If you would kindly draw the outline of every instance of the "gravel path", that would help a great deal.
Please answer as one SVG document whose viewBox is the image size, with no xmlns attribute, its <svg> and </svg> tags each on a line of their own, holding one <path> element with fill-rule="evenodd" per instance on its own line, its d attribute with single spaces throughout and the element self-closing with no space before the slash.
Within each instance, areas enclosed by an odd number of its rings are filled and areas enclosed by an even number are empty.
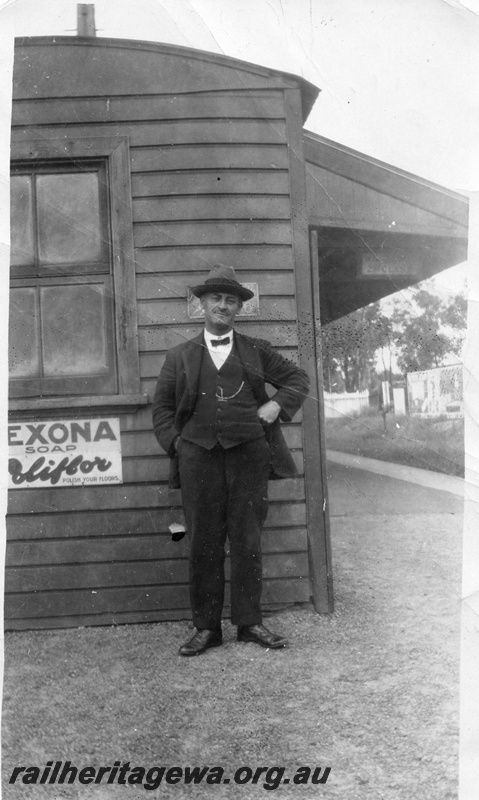
<svg viewBox="0 0 479 800">
<path fill-rule="evenodd" d="M 336 609 L 332 617 L 317 616 L 308 604 L 273 614 L 267 624 L 291 638 L 288 650 L 275 652 L 236 642 L 230 622 L 224 622 L 226 644 L 195 659 L 179 659 L 177 649 L 190 630 L 187 622 L 62 631 L 6 634 L 4 705 L 4 798 L 133 798 L 149 796 L 141 785 L 30 785 L 6 783 L 14 766 L 44 766 L 48 760 L 69 760 L 78 767 L 112 765 L 115 760 L 145 767 L 221 766 L 231 778 L 239 767 L 285 767 L 292 782 L 269 788 L 282 798 L 445 800 L 457 797 L 459 616 L 460 608 L 461 502 L 450 494 L 441 509 L 431 510 L 432 503 L 404 516 L 365 504 L 354 516 L 332 516 L 332 531 L 335 572 Z M 243 800 L 265 795 L 264 778 L 254 785 L 161 784 L 157 794 L 165 798 L 237 798 Z M 326 785 L 293 785 L 294 770 L 306 766 L 332 767 Z"/>
</svg>

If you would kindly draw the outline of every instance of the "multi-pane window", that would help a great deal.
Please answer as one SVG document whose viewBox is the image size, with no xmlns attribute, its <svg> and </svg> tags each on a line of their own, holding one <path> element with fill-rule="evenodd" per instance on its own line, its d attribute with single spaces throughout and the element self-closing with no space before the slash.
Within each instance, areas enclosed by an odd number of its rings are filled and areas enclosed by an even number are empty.
<svg viewBox="0 0 479 800">
<path fill-rule="evenodd" d="M 44 129 L 40 138 L 30 138 L 14 130 L 12 134 L 11 292 L 10 313 L 11 413 L 22 415 L 53 413 L 83 407 L 129 410 L 149 402 L 140 387 L 129 143 L 126 136 L 77 137 L 69 139 L 65 133 Z"/>
<path fill-rule="evenodd" d="M 71 394 L 104 394 L 116 391 L 116 378 L 110 233 L 107 185 L 107 165 L 103 162 L 83 162 L 72 165 L 71 161 L 64 163 L 17 164 L 11 176 L 11 236 L 10 363 L 11 392 L 13 396 L 37 396 Z"/>
</svg>

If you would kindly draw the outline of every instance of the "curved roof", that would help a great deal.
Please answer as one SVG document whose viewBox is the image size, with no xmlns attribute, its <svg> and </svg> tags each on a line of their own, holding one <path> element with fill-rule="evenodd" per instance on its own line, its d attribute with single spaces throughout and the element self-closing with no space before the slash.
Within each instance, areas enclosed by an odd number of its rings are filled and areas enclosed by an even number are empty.
<svg viewBox="0 0 479 800">
<path fill-rule="evenodd" d="M 294 74 L 254 64 L 238 59 L 210 52 L 182 46 L 146 41 L 96 37 L 60 36 L 49 36 L 47 37 L 22 37 L 15 40 L 16 50 L 33 47 L 45 47 L 52 48 L 51 52 L 59 52 L 64 48 L 72 48 L 72 56 L 75 50 L 89 50 L 90 61 L 93 49 L 100 49 L 105 53 L 112 50 L 135 53 L 137 60 L 139 55 L 156 54 L 160 56 L 197 62 L 198 70 L 204 75 L 209 66 L 239 74 L 249 74 L 254 84 L 264 83 L 266 89 L 269 82 L 277 87 L 301 89 L 303 121 L 307 118 L 320 91 L 317 87 L 303 78 Z M 21 82 L 14 83 L 14 97 L 19 99 L 23 96 Z M 139 60 L 136 69 L 141 74 L 143 70 Z M 73 56 L 72 66 L 79 61 Z M 148 93 L 148 84 L 146 84 L 144 93 Z M 135 71 L 135 60 L 132 65 L 132 70 Z M 137 91 L 142 87 L 136 86 Z"/>
</svg>

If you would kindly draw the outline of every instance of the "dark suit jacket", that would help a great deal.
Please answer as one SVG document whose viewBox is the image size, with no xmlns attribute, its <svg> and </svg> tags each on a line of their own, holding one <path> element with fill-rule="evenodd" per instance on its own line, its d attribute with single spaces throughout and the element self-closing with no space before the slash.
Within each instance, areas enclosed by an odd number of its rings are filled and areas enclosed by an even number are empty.
<svg viewBox="0 0 479 800">
<path fill-rule="evenodd" d="M 246 336 L 235 331 L 235 345 L 255 398 L 259 406 L 273 398 L 281 407 L 279 419 L 265 430 L 272 454 L 272 469 L 271 478 L 285 478 L 297 474 L 293 459 L 282 435 L 279 420 L 289 421 L 300 408 L 309 390 L 309 380 L 306 372 L 276 352 L 268 341 Z M 171 458 L 170 471 L 170 488 L 179 488 L 178 465 L 174 443 L 195 408 L 202 355 L 205 348 L 203 332 L 198 337 L 179 345 L 168 352 L 158 380 L 152 407 L 154 433 L 161 446 Z M 278 390 L 272 398 L 268 397 L 265 387 L 266 382 Z"/>
</svg>

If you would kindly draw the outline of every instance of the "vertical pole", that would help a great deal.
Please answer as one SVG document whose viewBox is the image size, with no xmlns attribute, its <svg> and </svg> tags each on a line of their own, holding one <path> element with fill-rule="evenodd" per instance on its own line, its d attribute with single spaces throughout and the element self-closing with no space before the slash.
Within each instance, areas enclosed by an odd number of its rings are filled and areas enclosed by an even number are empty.
<svg viewBox="0 0 479 800">
<path fill-rule="evenodd" d="M 327 479 L 324 397 L 324 389 L 322 379 L 323 371 L 322 367 L 321 344 L 320 286 L 319 275 L 319 257 L 318 234 L 317 230 L 310 230 L 311 281 L 313 304 L 317 373 L 318 379 L 318 386 L 317 391 L 319 411 L 319 447 L 320 469 L 323 497 L 324 551 L 321 555 L 328 585 L 328 597 L 331 612 L 334 608 L 331 543 L 330 536 L 329 502 Z"/>
<path fill-rule="evenodd" d="M 77 35 L 81 37 L 96 37 L 95 16 L 95 8 L 94 4 L 77 4 Z"/>
<path fill-rule="evenodd" d="M 306 190 L 306 175 L 303 148 L 303 135 L 300 90 L 284 89 L 289 163 L 293 254 L 294 256 L 300 363 L 309 375 L 311 383 L 310 393 L 303 407 L 303 451 L 304 455 L 309 564 L 314 606 L 319 613 L 330 613 L 333 609 L 331 554 L 330 548 L 324 443 L 321 439 L 321 419 L 324 415 L 322 375 L 318 375 L 318 359 L 314 293 L 311 270 L 308 213 Z"/>
</svg>

